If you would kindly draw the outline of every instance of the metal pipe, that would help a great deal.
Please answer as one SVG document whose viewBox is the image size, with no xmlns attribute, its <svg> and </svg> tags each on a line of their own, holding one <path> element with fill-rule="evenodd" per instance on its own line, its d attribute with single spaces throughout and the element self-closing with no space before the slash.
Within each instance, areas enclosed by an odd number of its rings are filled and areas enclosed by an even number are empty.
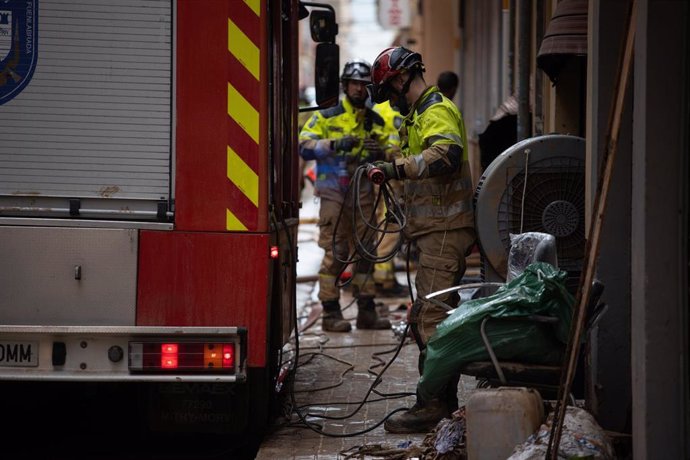
<svg viewBox="0 0 690 460">
<path fill-rule="evenodd" d="M 516 8 L 515 4 L 516 0 L 509 0 L 509 17 L 508 24 L 509 22 L 508 53 L 508 58 L 509 66 L 508 64 L 509 95 L 514 95 L 516 90 L 515 79 L 515 34 Z"/>
<path fill-rule="evenodd" d="M 518 74 L 518 86 L 517 90 L 518 108 L 517 131 L 517 142 L 523 140 L 530 136 L 529 127 L 529 91 L 530 57 L 531 43 L 530 24 L 531 0 L 518 0 Z"/>
<path fill-rule="evenodd" d="M 485 331 L 485 325 L 490 318 L 490 316 L 486 316 L 482 321 L 480 325 L 480 333 L 486 349 L 488 353 L 493 364 L 499 379 L 503 385 L 507 385 L 507 381 L 502 370 Z"/>
</svg>

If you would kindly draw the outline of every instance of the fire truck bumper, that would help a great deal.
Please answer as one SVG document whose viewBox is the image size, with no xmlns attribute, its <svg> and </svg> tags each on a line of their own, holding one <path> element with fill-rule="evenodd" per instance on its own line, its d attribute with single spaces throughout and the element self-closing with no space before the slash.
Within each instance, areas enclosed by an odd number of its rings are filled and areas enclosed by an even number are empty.
<svg viewBox="0 0 690 460">
<path fill-rule="evenodd" d="M 208 382 L 221 383 L 244 382 L 246 378 L 246 329 L 239 327 L 180 327 L 90 326 L 0 326 L 0 380 L 96 381 L 169 382 Z"/>
</svg>

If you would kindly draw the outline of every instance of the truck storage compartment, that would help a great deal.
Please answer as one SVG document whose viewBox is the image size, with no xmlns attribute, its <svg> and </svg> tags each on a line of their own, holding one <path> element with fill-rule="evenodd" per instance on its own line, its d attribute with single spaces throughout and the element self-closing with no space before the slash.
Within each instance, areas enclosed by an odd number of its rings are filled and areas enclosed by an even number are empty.
<svg viewBox="0 0 690 460">
<path fill-rule="evenodd" d="M 114 326 L 135 324 L 138 230 L 132 229 L 35 227 L 17 226 L 0 227 L 0 258 L 3 274 L 0 278 L 0 325 L 105 325 Z"/>
</svg>

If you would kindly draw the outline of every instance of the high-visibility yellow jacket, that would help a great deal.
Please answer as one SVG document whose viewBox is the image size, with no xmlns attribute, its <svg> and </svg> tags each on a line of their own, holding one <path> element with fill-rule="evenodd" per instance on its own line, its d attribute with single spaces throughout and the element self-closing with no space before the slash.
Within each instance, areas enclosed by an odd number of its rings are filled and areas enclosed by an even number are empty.
<svg viewBox="0 0 690 460">
<path fill-rule="evenodd" d="M 400 133 L 402 158 L 395 161 L 398 173 L 404 180 L 404 196 L 405 210 L 408 219 L 405 232 L 410 238 L 439 230 L 474 227 L 474 217 L 472 201 L 473 189 L 468 158 L 467 141 L 462 116 L 454 103 L 441 94 L 437 87 L 433 86 L 426 89 L 412 107 L 410 113 L 404 120 Z"/>
<path fill-rule="evenodd" d="M 356 109 L 345 96 L 335 107 L 315 112 L 306 123 L 299 136 L 299 144 L 300 154 L 304 160 L 317 160 L 316 185 L 316 193 L 323 198 L 342 202 L 347 190 L 347 185 L 357 166 L 363 163 L 376 161 L 382 158 L 373 158 L 363 146 L 361 140 L 368 138 L 375 139 L 384 150 L 388 147 L 388 135 L 386 131 L 384 119 L 376 112 L 370 108 Z M 335 151 L 333 141 L 349 135 L 360 139 L 359 144 L 350 152 Z M 363 195 L 372 193 L 371 183 L 364 179 L 361 190 Z"/>
<path fill-rule="evenodd" d="M 391 106 L 389 100 L 382 103 L 374 105 L 373 110 L 380 114 L 383 118 L 385 122 L 385 130 L 388 135 L 388 148 L 386 151 L 386 160 L 391 161 L 399 156 L 400 150 L 400 138 L 399 131 L 402 125 L 404 117 L 400 113 L 400 112 L 392 107 Z"/>
</svg>

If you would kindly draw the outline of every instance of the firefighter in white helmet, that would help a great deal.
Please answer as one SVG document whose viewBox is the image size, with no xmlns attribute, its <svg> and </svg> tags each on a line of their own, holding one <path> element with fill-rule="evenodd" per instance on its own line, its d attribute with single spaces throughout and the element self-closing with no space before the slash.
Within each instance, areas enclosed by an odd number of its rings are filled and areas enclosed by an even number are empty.
<svg viewBox="0 0 690 460">
<path fill-rule="evenodd" d="M 437 325 L 447 317 L 447 310 L 423 299 L 428 293 L 458 285 L 466 269 L 465 260 L 476 241 L 472 203 L 472 188 L 464 123 L 457 107 L 434 86 L 427 86 L 423 78 L 424 66 L 420 54 L 402 47 L 385 49 L 374 61 L 372 83 L 369 89 L 375 103 L 380 103 L 388 99 L 405 116 L 400 132 L 402 157 L 390 162 L 378 162 L 377 166 L 384 172 L 387 180 L 403 181 L 403 199 L 407 222 L 404 232 L 406 237 L 415 242 L 419 257 L 415 282 L 417 297 L 411 309 L 409 320 L 413 334 L 420 349 L 420 371 L 423 365 L 424 350 Z M 447 417 L 457 404 L 457 382 L 453 382 L 442 395 L 417 395 L 417 403 L 409 410 L 395 414 L 384 422 L 386 430 L 397 433 L 426 432 L 433 428 L 442 418 Z M 456 294 L 451 293 L 437 299 L 450 305 L 457 303 Z"/>
<path fill-rule="evenodd" d="M 365 234 L 366 224 L 362 219 L 357 220 L 357 228 L 352 228 L 353 192 L 348 193 L 350 180 L 355 170 L 359 165 L 382 159 L 388 146 L 388 138 L 382 117 L 371 109 L 366 88 L 371 81 L 371 65 L 363 60 L 353 60 L 345 64 L 341 77 L 342 88 L 345 95 L 336 106 L 316 112 L 306 123 L 299 136 L 300 155 L 305 161 L 316 160 L 316 193 L 320 198 L 319 223 L 319 245 L 325 252 L 319 272 L 319 298 L 323 306 L 322 329 L 331 332 L 347 332 L 351 330 L 351 324 L 343 318 L 339 301 L 340 291 L 338 276 L 343 272 L 345 262 L 352 253 L 354 231 L 359 235 Z M 362 258 L 356 265 L 352 282 L 355 294 L 358 299 L 357 329 L 390 329 L 390 321 L 377 315 L 374 299 L 375 291 L 371 263 Z M 365 179 L 360 190 L 361 215 L 376 217 L 373 213 L 374 197 L 372 184 Z"/>
</svg>

